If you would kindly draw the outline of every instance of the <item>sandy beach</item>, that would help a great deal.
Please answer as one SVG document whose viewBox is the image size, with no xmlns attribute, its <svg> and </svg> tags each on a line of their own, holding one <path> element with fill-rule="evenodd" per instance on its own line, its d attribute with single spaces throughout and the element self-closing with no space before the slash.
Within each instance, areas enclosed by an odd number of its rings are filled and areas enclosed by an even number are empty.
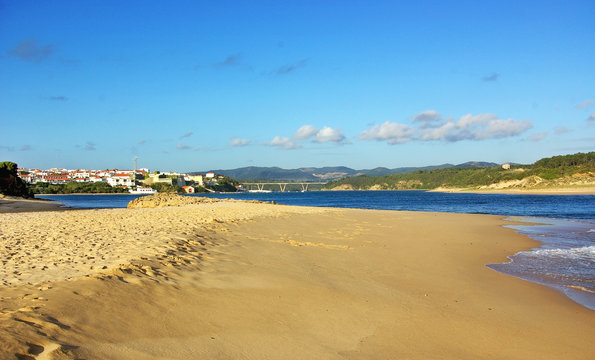
<svg viewBox="0 0 595 360">
<path fill-rule="evenodd" d="M 501 226 L 506 222 L 497 216 L 297 207 L 235 201 L 214 201 L 201 204 L 156 208 L 14 213 L 0 213 L 0 254 L 3 264 L 0 273 L 0 359 L 457 359 L 588 359 L 594 355 L 595 313 L 577 304 L 552 289 L 495 272 L 484 265 L 506 261 L 506 256 L 538 245 L 533 241 Z"/>
</svg>

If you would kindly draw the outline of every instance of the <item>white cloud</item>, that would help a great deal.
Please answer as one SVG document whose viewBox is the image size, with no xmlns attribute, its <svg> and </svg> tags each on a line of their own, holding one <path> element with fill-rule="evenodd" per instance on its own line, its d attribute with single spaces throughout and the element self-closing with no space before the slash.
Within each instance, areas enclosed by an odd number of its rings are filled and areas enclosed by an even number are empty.
<svg viewBox="0 0 595 360">
<path fill-rule="evenodd" d="M 192 149 L 192 147 L 188 145 L 182 143 L 178 143 L 176 146 L 177 149 L 180 150 L 188 150 Z"/>
<path fill-rule="evenodd" d="M 426 110 L 414 116 L 413 121 L 415 122 L 419 122 L 421 128 L 424 128 L 429 126 L 433 123 L 441 120 L 441 116 L 440 115 L 437 111 L 433 110 Z"/>
<path fill-rule="evenodd" d="M 577 109 L 582 109 L 589 106 L 593 104 L 594 103 L 590 100 L 586 100 L 580 103 L 575 106 Z"/>
<path fill-rule="evenodd" d="M 460 128 L 466 128 L 472 126 L 476 124 L 483 124 L 491 120 L 499 118 L 495 115 L 487 113 L 489 114 L 480 114 L 476 115 L 468 114 L 462 116 L 457 122 L 457 126 Z"/>
<path fill-rule="evenodd" d="M 50 57 L 54 52 L 53 45 L 40 45 L 36 39 L 27 39 L 22 42 L 13 49 L 7 52 L 8 54 L 16 57 L 23 60 L 34 62 L 40 62 Z"/>
<path fill-rule="evenodd" d="M 376 124 L 371 129 L 363 131 L 359 136 L 360 139 L 367 140 L 387 141 L 390 144 L 398 144 L 407 142 L 412 140 L 416 129 L 408 125 L 391 122 L 388 121 L 380 125 Z"/>
<path fill-rule="evenodd" d="M 488 75 L 487 75 L 482 78 L 482 81 L 487 82 L 493 82 L 497 81 L 500 75 L 501 74 L 496 73 L 492 73 Z"/>
<path fill-rule="evenodd" d="M 593 112 L 588 118 L 587 120 L 591 121 L 595 121 L 595 112 Z"/>
<path fill-rule="evenodd" d="M 288 149 L 302 148 L 300 142 L 309 139 L 314 143 L 327 143 L 331 142 L 337 144 L 343 144 L 345 141 L 345 137 L 339 129 L 334 129 L 328 126 L 323 126 L 321 130 L 311 125 L 307 124 L 298 129 L 291 138 L 287 137 L 276 136 L 271 142 L 267 143 L 267 145 Z"/>
<path fill-rule="evenodd" d="M 317 128 L 311 125 L 305 125 L 301 127 L 300 127 L 293 136 L 294 139 L 305 139 L 309 138 L 313 136 L 318 132 Z"/>
<path fill-rule="evenodd" d="M 232 139 L 229 144 L 230 146 L 235 147 L 240 147 L 249 145 L 252 142 L 249 140 L 245 139 L 241 139 L 235 138 L 237 139 Z"/>
<path fill-rule="evenodd" d="M 9 152 L 13 152 L 17 150 L 14 146 L 0 146 L 0 149 Z M 22 145 L 19 149 L 18 147 L 18 151 L 28 151 L 32 150 L 32 147 L 30 145 L 26 144 L 24 145 Z M 77 147 L 82 147 L 79 145 L 77 145 Z"/>
<path fill-rule="evenodd" d="M 83 148 L 84 150 L 89 151 L 95 151 L 96 149 L 96 144 L 90 141 L 87 141 Z"/>
<path fill-rule="evenodd" d="M 216 64 L 216 66 L 221 67 L 230 67 L 239 66 L 241 63 L 241 59 L 242 57 L 240 53 L 235 53 L 237 54 L 232 54 L 227 56 L 226 59 Z"/>
<path fill-rule="evenodd" d="M 428 128 L 420 130 L 419 139 L 425 141 L 447 139 L 454 139 L 451 141 L 456 141 L 454 136 L 459 128 L 453 121 L 449 121 L 444 123 L 438 127 Z"/>
<path fill-rule="evenodd" d="M 455 142 L 465 140 L 480 140 L 504 138 L 519 135 L 533 126 L 529 120 L 501 119 L 493 114 L 467 114 L 455 121 L 451 119 L 447 120 L 442 119 L 436 111 L 430 110 L 421 113 L 415 116 L 413 121 L 418 124 L 413 126 L 391 122 L 386 122 L 380 125 L 375 125 L 371 128 L 360 133 L 359 138 L 365 140 L 387 141 L 388 144 L 398 144 L 416 140 L 423 141 L 440 141 Z"/>
<path fill-rule="evenodd" d="M 531 122 L 526 120 L 504 119 L 499 119 L 496 115 L 487 113 L 474 115 L 470 114 L 463 115 L 457 122 L 449 121 L 437 127 L 422 131 L 421 140 L 443 140 L 451 142 L 455 142 L 465 140 L 482 140 L 508 137 L 518 135 L 531 127 Z"/>
<path fill-rule="evenodd" d="M 321 130 L 317 132 L 312 142 L 321 143 L 333 142 L 338 144 L 343 142 L 345 140 L 345 136 L 337 129 L 333 129 L 325 125 Z"/>
<path fill-rule="evenodd" d="M 292 141 L 290 138 L 286 137 L 275 136 L 271 142 L 267 143 L 267 145 L 279 148 L 286 149 L 296 149 L 301 147 L 300 145 Z"/>
<path fill-rule="evenodd" d="M 191 131 L 190 131 L 186 133 L 179 138 L 181 139 L 186 138 L 191 136 L 192 134 L 193 136 L 193 132 Z"/>
<path fill-rule="evenodd" d="M 517 120 L 511 118 L 507 119 L 493 119 L 488 122 L 485 128 L 477 130 L 473 135 L 473 139 L 477 140 L 492 139 L 502 138 L 515 136 L 520 134 L 532 127 L 531 121 L 525 120 Z"/>
<path fill-rule="evenodd" d="M 540 133 L 536 133 L 531 135 L 527 137 L 527 140 L 530 141 L 536 142 L 542 140 L 547 137 L 548 133 L 549 132 L 542 132 Z"/>
<path fill-rule="evenodd" d="M 274 74 L 278 76 L 285 75 L 289 74 L 297 70 L 306 66 L 308 62 L 309 59 L 303 59 L 295 63 L 283 65 L 274 71 Z"/>
</svg>

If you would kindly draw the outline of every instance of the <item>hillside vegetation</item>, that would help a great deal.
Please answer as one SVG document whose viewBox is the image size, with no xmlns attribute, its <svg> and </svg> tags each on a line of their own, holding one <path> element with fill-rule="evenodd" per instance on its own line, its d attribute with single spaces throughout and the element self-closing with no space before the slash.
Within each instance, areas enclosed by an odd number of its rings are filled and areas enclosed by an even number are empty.
<svg viewBox="0 0 595 360">
<path fill-rule="evenodd" d="M 17 169 L 18 167 L 16 163 L 8 161 L 3 161 L 5 162 L 0 162 L 0 194 L 2 195 L 15 196 L 27 198 L 32 198 L 33 194 L 22 180 L 19 176 L 18 178 Z"/>
<path fill-rule="evenodd" d="M 65 184 L 57 184 L 39 183 L 29 186 L 32 192 L 36 194 L 86 194 L 109 193 L 128 193 L 128 190 L 117 187 L 113 187 L 104 182 L 92 183 L 79 183 L 72 181 Z"/>
<path fill-rule="evenodd" d="M 420 171 L 415 171 L 410 173 L 381 176 L 369 176 L 365 175 L 345 178 L 327 183 L 324 188 L 339 190 L 428 190 L 440 188 L 510 189 L 519 188 L 532 188 L 565 187 L 595 185 L 595 152 L 589 152 L 541 159 L 532 165 L 513 165 L 508 170 L 500 166 L 471 168 L 450 168 Z"/>
</svg>

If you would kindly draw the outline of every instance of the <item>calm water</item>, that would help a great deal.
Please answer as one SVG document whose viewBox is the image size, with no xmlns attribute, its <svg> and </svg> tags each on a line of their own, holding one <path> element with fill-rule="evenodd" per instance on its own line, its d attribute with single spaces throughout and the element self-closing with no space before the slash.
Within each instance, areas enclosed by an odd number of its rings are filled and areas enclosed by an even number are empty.
<svg viewBox="0 0 595 360">
<path fill-rule="evenodd" d="M 289 205 L 373 209 L 423 211 L 502 215 L 521 217 L 528 222 L 545 224 L 536 226 L 510 226 L 516 230 L 541 242 L 543 247 L 509 256 L 510 262 L 503 264 L 492 264 L 488 267 L 501 272 L 552 287 L 563 292 L 572 299 L 588 308 L 595 310 L 595 195 L 526 195 L 437 193 L 418 191 L 359 191 L 333 192 L 314 191 L 303 193 L 299 192 L 247 193 L 192 195 L 219 198 L 227 198 L 268 201 Z M 125 208 L 127 203 L 141 195 L 48 195 L 38 197 L 60 201 L 71 208 Z"/>
<path fill-rule="evenodd" d="M 200 194 L 187 196 L 202 196 L 216 198 L 229 198 L 250 200 L 273 201 L 277 203 L 290 205 L 374 209 L 467 213 L 560 218 L 595 220 L 595 195 L 566 195 L 562 196 L 536 195 L 472 194 L 443 193 L 415 191 L 312 191 L 310 192 L 236 193 L 216 194 Z M 128 202 L 142 195 L 126 195 L 37 195 L 37 197 L 50 199 L 62 202 L 67 206 L 75 208 L 125 208 Z"/>
</svg>

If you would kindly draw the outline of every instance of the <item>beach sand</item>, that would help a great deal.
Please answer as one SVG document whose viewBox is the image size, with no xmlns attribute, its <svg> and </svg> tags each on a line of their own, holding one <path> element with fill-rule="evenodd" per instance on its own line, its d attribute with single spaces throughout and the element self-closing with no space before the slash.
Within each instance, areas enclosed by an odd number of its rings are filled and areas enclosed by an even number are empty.
<svg viewBox="0 0 595 360">
<path fill-rule="evenodd" d="M 505 222 L 496 216 L 296 207 L 265 204 L 222 201 L 181 207 L 0 214 L 0 252 L 2 263 L 0 292 L 0 359 L 286 359 L 590 359 L 594 356 L 595 313 L 573 302 L 556 291 L 490 270 L 485 264 L 506 261 L 506 256 L 538 244 L 502 226 Z"/>
</svg>

